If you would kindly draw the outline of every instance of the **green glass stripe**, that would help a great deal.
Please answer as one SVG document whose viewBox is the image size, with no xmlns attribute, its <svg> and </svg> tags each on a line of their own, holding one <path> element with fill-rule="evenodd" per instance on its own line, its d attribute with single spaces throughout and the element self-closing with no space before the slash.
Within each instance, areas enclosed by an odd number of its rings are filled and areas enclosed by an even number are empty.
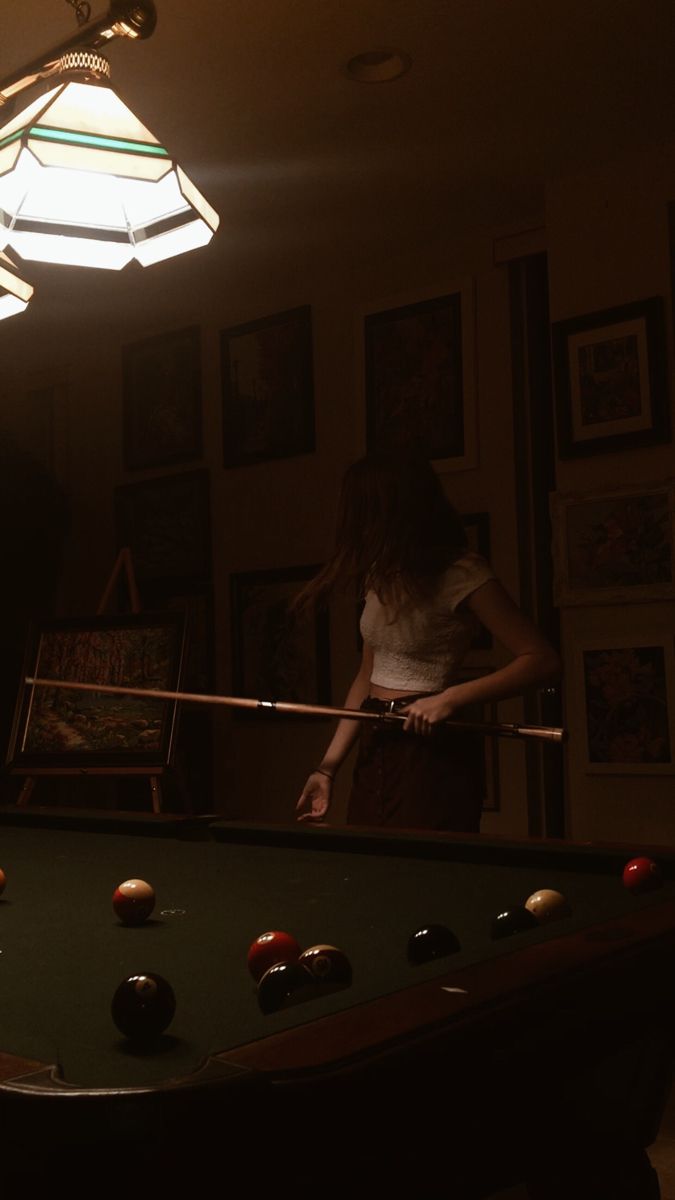
<svg viewBox="0 0 675 1200">
<path fill-rule="evenodd" d="M 12 142 L 21 138 L 24 131 L 23 129 L 20 129 L 0 140 L 0 149 L 12 143 Z"/>
<path fill-rule="evenodd" d="M 48 141 L 65 143 L 107 150 L 115 150 L 157 157 L 169 158 L 168 153 L 163 146 L 91 134 L 35 126 L 29 130 L 29 136 Z"/>
</svg>

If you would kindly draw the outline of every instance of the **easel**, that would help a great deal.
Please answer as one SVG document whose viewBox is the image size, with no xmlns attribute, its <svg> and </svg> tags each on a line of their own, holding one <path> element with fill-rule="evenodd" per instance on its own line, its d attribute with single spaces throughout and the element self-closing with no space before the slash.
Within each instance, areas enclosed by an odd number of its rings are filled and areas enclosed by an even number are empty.
<svg viewBox="0 0 675 1200">
<path fill-rule="evenodd" d="M 118 767 L 112 768 L 95 767 L 91 768 L 31 768 L 31 774 L 25 778 L 16 802 L 18 806 L 27 806 L 34 789 L 37 775 L 84 775 L 89 776 L 106 775 L 125 775 L 136 776 L 147 773 L 150 786 L 152 813 L 159 814 L 162 810 L 162 796 L 160 778 L 155 767 L 151 773 L 144 772 L 137 767 Z M 120 550 L 96 611 L 97 616 L 104 615 L 122 572 L 126 579 L 131 612 L 137 614 L 141 612 L 140 595 L 137 586 L 130 549 L 126 547 Z"/>
</svg>

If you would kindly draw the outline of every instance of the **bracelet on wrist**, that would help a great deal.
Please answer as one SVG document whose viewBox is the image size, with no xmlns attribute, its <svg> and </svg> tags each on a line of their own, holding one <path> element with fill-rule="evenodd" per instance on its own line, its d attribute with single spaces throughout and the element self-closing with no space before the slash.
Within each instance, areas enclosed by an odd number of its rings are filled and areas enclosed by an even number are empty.
<svg viewBox="0 0 675 1200">
<path fill-rule="evenodd" d="M 334 780 L 334 775 L 330 772 L 320 767 L 314 769 L 312 773 L 318 773 L 323 775 L 328 778 L 332 781 Z"/>
</svg>

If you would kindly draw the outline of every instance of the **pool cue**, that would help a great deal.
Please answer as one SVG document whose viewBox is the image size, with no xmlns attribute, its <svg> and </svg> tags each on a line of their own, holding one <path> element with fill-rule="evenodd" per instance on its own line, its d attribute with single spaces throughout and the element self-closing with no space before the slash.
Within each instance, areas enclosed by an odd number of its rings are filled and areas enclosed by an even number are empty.
<svg viewBox="0 0 675 1200">
<path fill-rule="evenodd" d="M 96 684 L 31 677 L 26 677 L 25 682 L 28 686 L 86 691 L 114 695 L 127 695 L 150 699 L 215 705 L 269 712 L 289 713 L 312 716 L 326 716 L 359 721 L 404 722 L 407 715 L 396 712 L 375 713 L 366 711 L 284 701 L 274 701 L 133 687 Z M 524 724 L 489 723 L 450 720 L 442 723 L 455 729 L 511 738 L 532 738 L 556 742 L 565 741 L 566 731 L 560 728 Z"/>
</svg>

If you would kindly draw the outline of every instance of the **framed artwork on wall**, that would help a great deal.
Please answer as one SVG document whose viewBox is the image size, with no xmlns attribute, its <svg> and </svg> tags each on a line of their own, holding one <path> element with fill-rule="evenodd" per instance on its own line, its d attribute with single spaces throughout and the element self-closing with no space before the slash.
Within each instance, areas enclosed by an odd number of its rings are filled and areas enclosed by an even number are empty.
<svg viewBox="0 0 675 1200">
<path fill-rule="evenodd" d="M 552 345 L 557 415 L 558 453 L 561 459 L 619 450 L 632 449 L 670 441 L 670 427 L 663 299 L 658 296 L 626 305 L 557 322 L 552 325 Z"/>
<path fill-rule="evenodd" d="M 180 580 L 186 587 L 188 582 L 205 582 L 211 575 L 211 542 L 209 476 L 207 469 L 154 478 L 115 488 L 117 540 L 120 547 L 126 546 L 130 548 L 136 576 L 139 581 Z"/>
<path fill-rule="evenodd" d="M 171 761 L 177 702 L 22 684 L 18 700 L 8 762 L 10 771 L 28 774 L 56 769 L 67 770 L 135 768 L 144 773 L 165 768 Z M 24 676 L 117 686 L 129 686 L 173 691 L 180 687 L 184 634 L 184 615 L 164 612 L 115 617 L 99 617 L 50 620 L 34 626 L 29 636 Z"/>
<path fill-rule="evenodd" d="M 161 466 L 202 457 L 201 348 L 199 327 L 190 328 L 150 338 L 123 348 L 124 466 L 128 470 Z"/>
<path fill-rule="evenodd" d="M 588 493 L 556 493 L 551 495 L 551 513 L 554 538 L 555 602 L 561 606 L 675 598 L 675 480 L 667 480 L 661 483 Z"/>
<path fill-rule="evenodd" d="M 367 445 L 369 452 L 416 444 L 442 471 L 462 470 L 476 465 L 474 326 L 473 287 L 467 282 L 456 290 L 380 311 L 367 313 L 364 317 L 364 351 Z"/>
<path fill-rule="evenodd" d="M 588 773 L 623 774 L 666 774 L 675 772 L 673 724 L 674 686 L 673 639 L 660 634 L 630 637 L 620 634 L 613 637 L 596 637 L 580 644 L 577 649 L 585 732 L 585 768 Z"/>
<path fill-rule="evenodd" d="M 233 693 L 241 697 L 314 704 L 331 704 L 329 623 L 327 611 L 323 611 L 310 618 L 296 616 L 290 609 L 291 602 L 306 581 L 317 573 L 319 566 L 303 566 L 274 570 L 264 570 L 235 574 L 231 578 Z M 256 718 L 270 714 L 238 713 Z M 271 718 L 279 720 L 278 713 Z"/>
<path fill-rule="evenodd" d="M 292 457 L 313 452 L 315 445 L 311 306 L 304 306 L 222 331 L 220 336 L 223 418 L 223 450 L 225 467 L 232 467 Z"/>
</svg>

